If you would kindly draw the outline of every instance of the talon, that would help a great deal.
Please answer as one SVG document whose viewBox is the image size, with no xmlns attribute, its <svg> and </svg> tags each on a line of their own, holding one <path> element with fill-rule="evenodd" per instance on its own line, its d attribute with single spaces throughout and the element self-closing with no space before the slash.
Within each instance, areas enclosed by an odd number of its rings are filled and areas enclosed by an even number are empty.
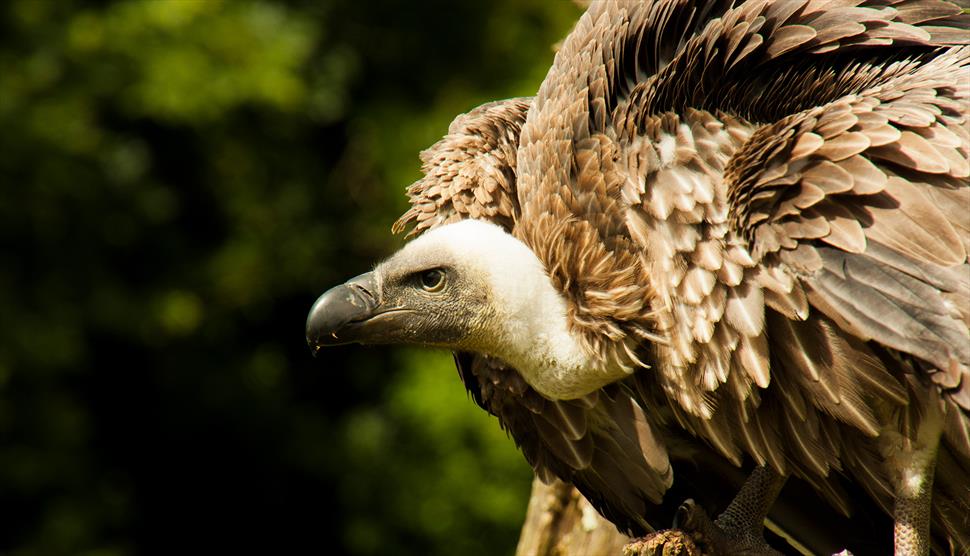
<svg viewBox="0 0 970 556">
<path fill-rule="evenodd" d="M 695 501 L 692 499 L 687 499 L 676 510 L 673 522 L 673 528 L 676 529 L 690 528 L 692 524 L 692 515 L 697 507 Z"/>
</svg>

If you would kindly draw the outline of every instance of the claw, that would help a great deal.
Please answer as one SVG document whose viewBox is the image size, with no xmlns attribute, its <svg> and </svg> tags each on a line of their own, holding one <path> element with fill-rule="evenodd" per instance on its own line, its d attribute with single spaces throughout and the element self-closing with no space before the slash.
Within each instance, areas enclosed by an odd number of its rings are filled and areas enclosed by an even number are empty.
<svg viewBox="0 0 970 556">
<path fill-rule="evenodd" d="M 784 478 L 763 467 L 759 467 L 753 472 L 731 504 L 716 520 L 712 520 L 704 510 L 691 499 L 686 500 L 675 513 L 674 527 L 688 532 L 704 554 L 723 556 L 741 555 L 758 556 L 780 556 L 781 553 L 770 547 L 765 541 L 763 535 L 763 522 L 768 510 L 784 484 Z"/>
</svg>

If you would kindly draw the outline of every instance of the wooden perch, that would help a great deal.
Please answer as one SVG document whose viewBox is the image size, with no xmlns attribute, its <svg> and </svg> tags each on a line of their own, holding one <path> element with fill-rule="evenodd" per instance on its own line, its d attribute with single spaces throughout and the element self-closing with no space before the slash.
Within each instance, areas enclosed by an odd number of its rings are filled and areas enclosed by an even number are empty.
<svg viewBox="0 0 970 556">
<path fill-rule="evenodd" d="M 601 516 L 585 498 L 572 486 L 557 480 L 548 485 L 534 478 L 529 504 L 515 556 L 631 556 L 697 556 L 702 553 L 687 534 L 679 530 L 669 529 L 650 534 L 640 539 L 633 539 L 619 532 L 613 524 Z"/>
<path fill-rule="evenodd" d="M 620 556 L 623 547 L 632 540 L 616 530 L 614 525 L 602 517 L 574 487 L 558 480 L 548 485 L 536 478 L 533 482 L 529 506 L 515 556 Z"/>
</svg>

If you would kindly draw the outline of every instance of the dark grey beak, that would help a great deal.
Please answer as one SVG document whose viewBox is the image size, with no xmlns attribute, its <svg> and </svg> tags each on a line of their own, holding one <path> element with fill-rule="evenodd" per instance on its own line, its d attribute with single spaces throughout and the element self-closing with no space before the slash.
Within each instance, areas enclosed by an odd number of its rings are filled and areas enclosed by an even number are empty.
<svg viewBox="0 0 970 556">
<path fill-rule="evenodd" d="M 382 311 L 375 276 L 370 272 L 358 276 L 329 290 L 319 297 L 310 310 L 306 324 L 306 339 L 315 356 L 322 347 L 356 342 L 367 343 L 381 343 L 382 332 L 394 325 L 386 319 L 376 318 L 390 311 Z"/>
</svg>

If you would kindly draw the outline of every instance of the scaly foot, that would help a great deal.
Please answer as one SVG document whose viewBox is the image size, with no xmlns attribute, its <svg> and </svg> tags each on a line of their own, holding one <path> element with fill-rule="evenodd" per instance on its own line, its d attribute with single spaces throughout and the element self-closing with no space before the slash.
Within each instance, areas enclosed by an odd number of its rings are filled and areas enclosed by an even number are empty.
<svg viewBox="0 0 970 556">
<path fill-rule="evenodd" d="M 689 532 L 692 539 L 704 555 L 719 556 L 782 556 L 782 554 L 768 545 L 763 536 L 763 530 L 760 525 L 753 527 L 723 519 L 727 512 L 715 521 L 711 520 L 705 511 L 692 500 L 687 500 L 679 507 L 675 521 L 675 528 Z"/>
</svg>

